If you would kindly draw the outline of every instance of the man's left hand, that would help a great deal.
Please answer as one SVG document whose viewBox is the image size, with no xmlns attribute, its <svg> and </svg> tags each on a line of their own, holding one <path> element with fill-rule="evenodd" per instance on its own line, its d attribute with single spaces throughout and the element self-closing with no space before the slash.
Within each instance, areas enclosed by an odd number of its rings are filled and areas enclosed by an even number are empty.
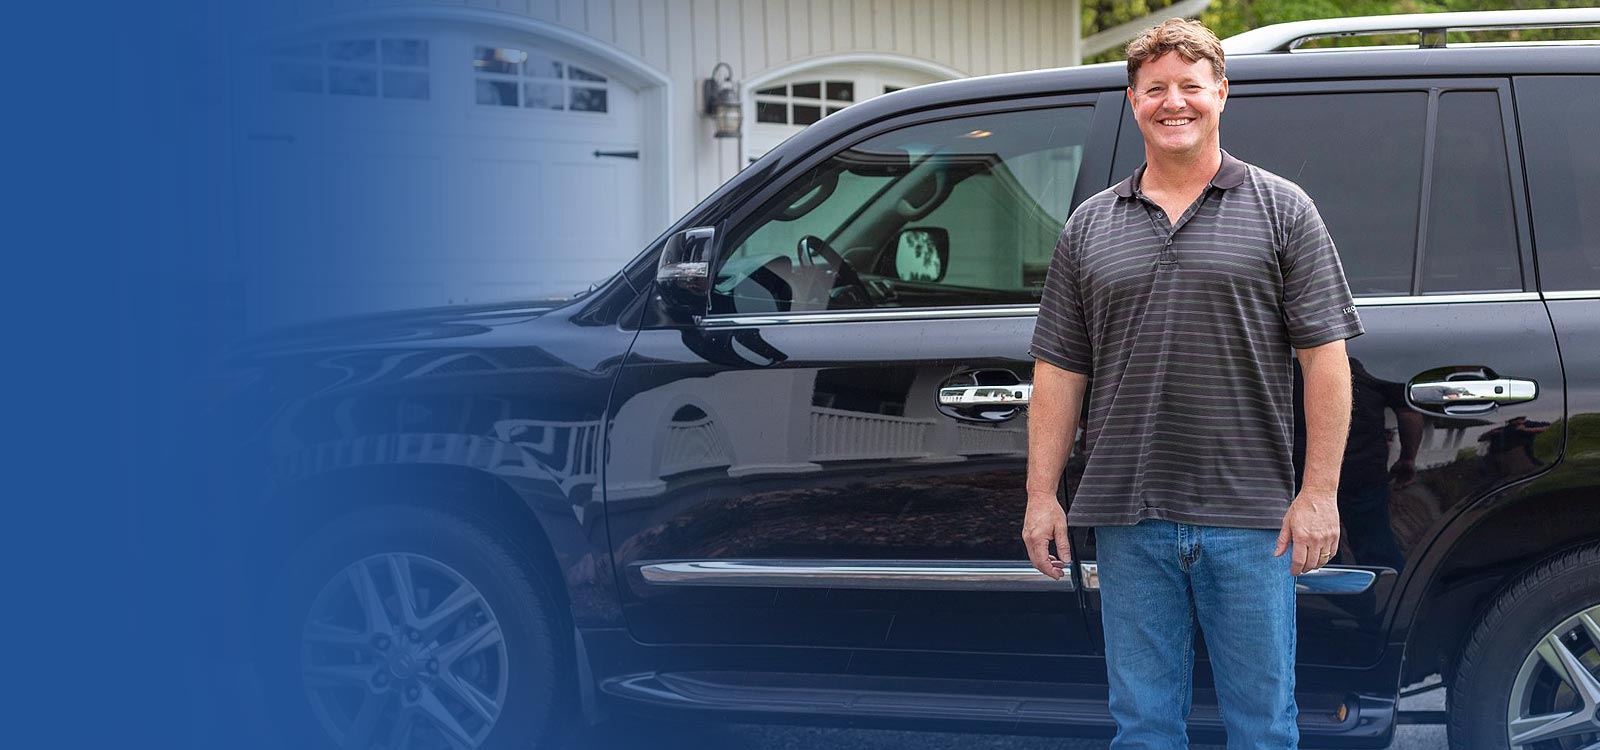
<svg viewBox="0 0 1600 750">
<path fill-rule="evenodd" d="M 1291 504 L 1284 518 L 1274 556 L 1280 556 L 1292 549 L 1291 575 L 1297 576 L 1318 569 L 1327 563 L 1337 551 L 1340 534 L 1340 525 L 1336 493 L 1303 489 Z"/>
</svg>

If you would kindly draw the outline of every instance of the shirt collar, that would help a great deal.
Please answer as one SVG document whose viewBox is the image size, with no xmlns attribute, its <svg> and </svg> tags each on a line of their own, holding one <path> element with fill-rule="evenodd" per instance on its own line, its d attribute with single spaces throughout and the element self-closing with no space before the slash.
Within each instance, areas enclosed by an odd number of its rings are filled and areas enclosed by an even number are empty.
<svg viewBox="0 0 1600 750">
<path fill-rule="evenodd" d="M 1225 150 L 1221 150 L 1221 165 L 1208 185 L 1226 190 L 1237 187 L 1243 183 L 1248 173 L 1245 163 L 1233 157 Z M 1133 174 L 1116 185 L 1113 189 L 1116 194 L 1124 199 L 1134 197 L 1148 164 L 1142 164 Z"/>
</svg>

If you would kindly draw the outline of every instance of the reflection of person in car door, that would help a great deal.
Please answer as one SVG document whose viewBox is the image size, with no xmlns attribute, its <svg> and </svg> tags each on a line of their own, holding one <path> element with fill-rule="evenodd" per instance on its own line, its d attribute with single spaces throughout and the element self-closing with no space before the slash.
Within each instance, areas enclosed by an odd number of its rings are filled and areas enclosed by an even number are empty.
<svg viewBox="0 0 1600 750">
<path fill-rule="evenodd" d="M 1391 484 L 1403 488 L 1415 479 L 1415 459 L 1424 427 L 1423 417 L 1406 403 L 1403 384 L 1381 379 L 1369 373 L 1359 359 L 1351 358 L 1353 405 L 1349 435 L 1340 474 L 1338 497 L 1339 513 L 1353 560 L 1340 562 L 1404 569 L 1404 558 L 1393 532 L 1390 511 Z M 1391 449 L 1384 413 L 1387 409 L 1395 415 L 1400 446 L 1398 458 L 1391 466 L 1388 461 Z"/>
</svg>

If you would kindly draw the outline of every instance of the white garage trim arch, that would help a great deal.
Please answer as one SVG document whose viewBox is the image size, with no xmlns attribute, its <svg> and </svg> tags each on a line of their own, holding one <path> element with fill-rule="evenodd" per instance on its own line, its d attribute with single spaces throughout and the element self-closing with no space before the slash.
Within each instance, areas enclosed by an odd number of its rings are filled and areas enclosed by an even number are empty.
<svg viewBox="0 0 1600 750">
<path fill-rule="evenodd" d="M 882 53 L 845 53 L 804 59 L 766 71 L 751 79 L 744 81 L 741 87 L 741 98 L 747 98 L 756 90 L 764 87 L 773 81 L 804 72 L 810 69 L 855 64 L 875 64 L 903 68 L 950 80 L 968 77 L 965 73 L 950 67 L 924 59 L 901 55 Z"/>
<path fill-rule="evenodd" d="M 751 131 L 756 119 L 755 92 L 768 87 L 773 83 L 815 71 L 820 75 L 847 73 L 852 66 L 886 68 L 943 80 L 953 80 L 969 77 L 958 70 L 929 60 L 897 54 L 870 52 L 847 53 L 823 55 L 799 60 L 761 73 L 740 83 L 740 100 L 746 114 L 740 126 L 741 159 L 748 162 L 771 147 L 771 134 L 762 137 L 759 144 Z"/>
<path fill-rule="evenodd" d="M 292 35 L 324 31 L 336 27 L 371 23 L 424 21 L 465 23 L 523 32 L 575 48 L 613 64 L 621 80 L 638 89 L 644 117 L 643 159 L 641 165 L 646 174 L 645 183 L 651 187 L 644 191 L 646 227 L 665 228 L 672 223 L 670 169 L 674 131 L 670 109 L 674 93 L 671 79 L 639 58 L 571 29 L 516 14 L 483 9 L 414 6 L 336 12 L 318 16 L 315 20 L 276 27 L 254 40 L 261 46 Z"/>
</svg>

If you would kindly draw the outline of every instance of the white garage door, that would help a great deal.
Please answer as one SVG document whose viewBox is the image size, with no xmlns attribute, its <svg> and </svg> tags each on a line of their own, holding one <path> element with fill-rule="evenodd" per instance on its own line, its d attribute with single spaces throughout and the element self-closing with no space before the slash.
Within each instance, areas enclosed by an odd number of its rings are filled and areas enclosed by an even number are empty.
<svg viewBox="0 0 1600 750">
<path fill-rule="evenodd" d="M 253 325 L 267 325 L 330 315 L 438 305 L 525 300 L 570 295 L 615 270 L 643 245 L 641 121 L 639 94 L 594 57 L 518 34 L 464 26 L 447 30 L 392 27 L 303 38 L 276 47 L 261 61 L 263 94 L 245 111 L 247 135 L 239 174 Z"/>
</svg>

